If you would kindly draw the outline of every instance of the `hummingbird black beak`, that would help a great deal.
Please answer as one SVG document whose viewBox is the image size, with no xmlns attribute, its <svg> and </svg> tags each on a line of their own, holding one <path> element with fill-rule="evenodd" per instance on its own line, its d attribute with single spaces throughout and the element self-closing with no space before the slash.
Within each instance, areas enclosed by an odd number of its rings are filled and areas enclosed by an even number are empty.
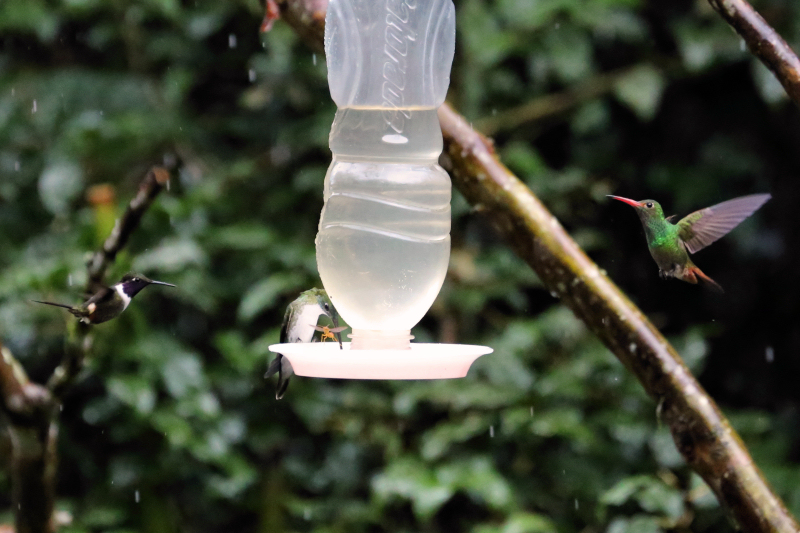
<svg viewBox="0 0 800 533">
<path fill-rule="evenodd" d="M 333 323 L 335 329 L 339 329 L 338 313 L 334 310 L 331 314 L 331 319 Z M 340 346 L 340 350 L 343 349 L 342 341 L 341 336 L 341 331 L 335 331 L 334 335 Z"/>
<path fill-rule="evenodd" d="M 173 284 L 168 283 L 154 280 L 152 280 L 151 279 L 150 284 L 160 285 L 164 286 L 175 287 L 175 285 Z"/>
<path fill-rule="evenodd" d="M 642 206 L 641 202 L 636 201 L 628 198 L 611 195 L 607 195 L 607 197 L 626 203 L 634 207 L 640 208 Z"/>
</svg>

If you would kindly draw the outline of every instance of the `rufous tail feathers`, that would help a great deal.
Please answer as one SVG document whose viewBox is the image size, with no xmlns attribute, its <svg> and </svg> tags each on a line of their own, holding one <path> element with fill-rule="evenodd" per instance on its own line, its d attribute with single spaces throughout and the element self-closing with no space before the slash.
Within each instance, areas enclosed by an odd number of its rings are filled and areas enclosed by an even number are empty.
<svg viewBox="0 0 800 533">
<path fill-rule="evenodd" d="M 696 284 L 699 279 L 703 280 L 710 288 L 720 293 L 724 293 L 723 288 L 711 278 L 705 274 L 696 266 L 691 266 L 685 270 L 683 280 Z"/>
</svg>

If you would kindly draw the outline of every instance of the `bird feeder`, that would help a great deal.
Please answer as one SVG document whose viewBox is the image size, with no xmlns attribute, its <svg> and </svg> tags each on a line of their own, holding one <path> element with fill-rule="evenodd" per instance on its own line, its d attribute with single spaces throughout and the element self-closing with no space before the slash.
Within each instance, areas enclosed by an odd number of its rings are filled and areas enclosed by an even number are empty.
<svg viewBox="0 0 800 533">
<path fill-rule="evenodd" d="M 288 358 L 297 376 L 364 379 L 428 379 L 464 377 L 473 361 L 493 349 L 483 346 L 413 343 L 411 331 L 432 305 L 444 281 L 449 261 L 451 183 L 448 175 L 437 163 L 442 150 L 442 138 L 437 112 L 447 92 L 455 42 L 455 14 L 451 0 L 412 1 L 330 0 L 326 17 L 325 46 L 330 92 L 338 108 L 329 138 L 333 159 L 324 181 L 324 204 L 316 240 L 317 262 L 322 282 L 336 310 L 352 328 L 351 341 L 340 348 L 338 343 L 300 343 L 272 345 L 269 349 Z"/>
</svg>

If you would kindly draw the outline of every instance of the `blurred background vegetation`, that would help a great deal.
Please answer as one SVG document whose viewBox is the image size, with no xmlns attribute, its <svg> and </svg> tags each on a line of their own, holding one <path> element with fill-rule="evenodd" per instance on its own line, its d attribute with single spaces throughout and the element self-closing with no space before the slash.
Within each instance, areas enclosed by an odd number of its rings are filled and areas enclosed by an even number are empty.
<svg viewBox="0 0 800 533">
<path fill-rule="evenodd" d="M 259 36 L 263 9 L 257 1 L 99 0 L 0 1 L 0 337 L 37 381 L 47 378 L 61 356 L 67 313 L 29 303 L 30 298 L 80 302 L 87 253 L 99 246 L 148 169 L 155 164 L 175 165 L 176 177 L 150 210 L 109 278 L 133 269 L 178 285 L 176 290 L 146 290 L 121 318 L 95 329 L 95 346 L 87 370 L 62 407 L 57 507 L 73 514 L 68 531 L 550 532 L 733 531 L 708 489 L 683 463 L 652 402 L 617 360 L 543 288 L 533 273 L 498 240 L 489 225 L 454 191 L 451 270 L 433 310 L 414 331 L 418 340 L 488 344 L 496 352 L 477 361 L 466 379 L 435 382 L 379 382 L 294 379 L 284 400 L 274 400 L 274 384 L 262 379 L 285 307 L 301 290 L 319 284 L 313 247 L 329 153 L 326 140 L 335 109 L 327 91 L 324 56 L 313 54 L 284 23 Z M 589 253 L 670 338 L 740 432 L 755 459 L 795 515 L 800 514 L 800 426 L 796 377 L 800 371 L 798 309 L 800 118 L 780 87 L 704 0 L 457 0 L 457 49 L 448 101 L 494 136 L 500 156 L 538 195 Z M 735 196 L 770 191 L 775 198 L 742 227 L 695 258 L 700 266 L 728 290 L 723 296 L 684 283 L 659 280 L 633 209 L 605 200 L 605 193 L 660 200 L 668 212 L 682 214 Z M 603 87 L 598 97 L 578 96 L 565 112 L 528 122 L 518 107 L 572 87 Z M 753 3 L 796 49 L 800 43 L 800 4 L 787 0 L 761 0 Z M 0 522 L 11 522 L 9 469 L 0 467 Z M 112 186 L 112 204 L 97 203 L 96 185 Z M 8 436 L 0 432 L 0 457 L 8 457 Z"/>
</svg>

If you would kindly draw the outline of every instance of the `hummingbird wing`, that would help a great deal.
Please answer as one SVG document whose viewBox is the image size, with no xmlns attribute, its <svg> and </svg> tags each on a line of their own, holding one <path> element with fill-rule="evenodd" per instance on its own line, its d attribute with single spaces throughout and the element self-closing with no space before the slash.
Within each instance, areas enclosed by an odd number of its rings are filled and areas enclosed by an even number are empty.
<svg viewBox="0 0 800 533">
<path fill-rule="evenodd" d="M 771 198 L 771 194 L 756 194 L 732 199 L 695 212 L 688 215 L 678 222 L 679 230 L 679 236 L 685 244 L 689 252 L 694 253 L 708 246 L 728 233 Z"/>
<path fill-rule="evenodd" d="M 83 305 L 88 307 L 91 304 L 97 304 L 103 302 L 105 302 L 114 297 L 114 290 L 109 287 L 103 287 L 90 297 Z"/>
</svg>

